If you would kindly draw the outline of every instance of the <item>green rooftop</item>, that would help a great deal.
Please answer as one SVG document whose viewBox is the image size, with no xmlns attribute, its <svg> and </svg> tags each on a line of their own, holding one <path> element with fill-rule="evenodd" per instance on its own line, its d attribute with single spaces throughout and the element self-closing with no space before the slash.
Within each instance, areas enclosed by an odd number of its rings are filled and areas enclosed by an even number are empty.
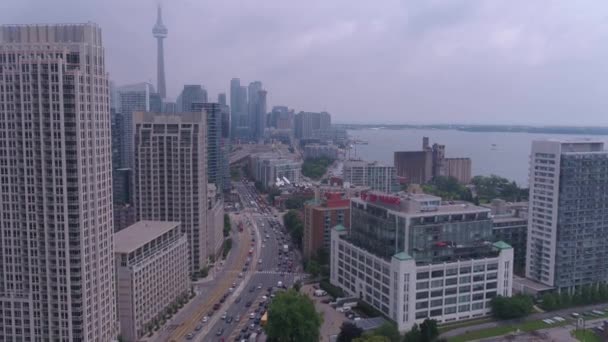
<svg viewBox="0 0 608 342">
<path fill-rule="evenodd" d="M 497 241 L 499 242 L 496 242 L 492 245 L 495 247 L 502 250 L 508 249 L 512 249 L 512 246 L 508 244 L 507 243 L 502 241 Z"/>
<path fill-rule="evenodd" d="M 393 258 L 395 258 L 401 261 L 404 261 L 413 259 L 410 255 L 404 252 L 401 252 L 394 255 L 393 254 Z"/>
<path fill-rule="evenodd" d="M 337 225 L 332 229 L 336 229 L 335 230 L 340 232 L 342 231 L 345 231 L 346 229 L 343 225 L 339 224 Z"/>
</svg>

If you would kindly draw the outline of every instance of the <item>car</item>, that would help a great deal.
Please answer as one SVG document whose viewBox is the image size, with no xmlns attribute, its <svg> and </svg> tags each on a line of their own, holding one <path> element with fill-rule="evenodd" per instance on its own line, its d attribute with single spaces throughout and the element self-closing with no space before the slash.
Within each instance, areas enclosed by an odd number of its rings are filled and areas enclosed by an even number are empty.
<svg viewBox="0 0 608 342">
<path fill-rule="evenodd" d="M 262 289 L 263 285 L 262 287 L 262 283 L 259 283 L 257 287 L 257 289 Z"/>
<path fill-rule="evenodd" d="M 252 301 L 247 301 L 249 302 L 246 302 L 245 306 L 247 307 L 251 307 L 252 303 Z"/>
<path fill-rule="evenodd" d="M 219 309 L 221 305 L 220 303 L 215 303 L 217 304 L 214 304 L 213 308 L 214 310 L 218 310 Z"/>
<path fill-rule="evenodd" d="M 244 275 L 242 271 L 241 274 L 240 272 L 238 276 L 240 277 L 238 278 L 243 278 Z"/>
<path fill-rule="evenodd" d="M 221 317 L 222 320 L 225 320 L 227 316 L 227 314 L 228 313 L 224 312 Z"/>
<path fill-rule="evenodd" d="M 249 290 L 250 294 L 251 293 L 255 291 L 255 286 L 252 286 Z"/>
<path fill-rule="evenodd" d="M 186 339 L 190 340 L 193 339 L 194 335 L 194 333 L 189 333 L 186 335 Z"/>
<path fill-rule="evenodd" d="M 202 324 L 200 324 L 196 326 L 195 329 L 196 331 L 200 331 L 203 327 Z"/>
<path fill-rule="evenodd" d="M 239 322 L 241 317 L 240 314 L 237 314 L 235 317 L 235 321 L 238 322 Z"/>
<path fill-rule="evenodd" d="M 271 287 L 270 285 L 267 289 L 267 292 L 271 292 L 273 289 L 272 285 Z"/>
<path fill-rule="evenodd" d="M 258 262 L 258 264 L 262 264 L 262 259 L 259 259 Z"/>
<path fill-rule="evenodd" d="M 204 316 L 202 320 L 202 323 L 207 323 L 209 319 L 209 317 L 208 316 Z"/>
<path fill-rule="evenodd" d="M 255 314 L 254 313 L 250 313 L 249 318 L 250 319 L 254 319 L 255 318 Z"/>
<path fill-rule="evenodd" d="M 212 315 L 216 312 L 212 309 L 208 311 L 207 316 L 209 317 L 214 316 Z"/>
<path fill-rule="evenodd" d="M 224 332 L 224 328 L 219 328 L 216 333 L 217 336 L 221 336 Z"/>
<path fill-rule="evenodd" d="M 228 316 L 225 321 L 226 321 L 227 324 L 230 324 L 233 320 L 234 318 L 232 316 Z"/>
<path fill-rule="evenodd" d="M 580 314 L 578 313 L 575 312 L 571 313 L 571 316 L 575 318 L 579 318 L 580 316 Z"/>
</svg>

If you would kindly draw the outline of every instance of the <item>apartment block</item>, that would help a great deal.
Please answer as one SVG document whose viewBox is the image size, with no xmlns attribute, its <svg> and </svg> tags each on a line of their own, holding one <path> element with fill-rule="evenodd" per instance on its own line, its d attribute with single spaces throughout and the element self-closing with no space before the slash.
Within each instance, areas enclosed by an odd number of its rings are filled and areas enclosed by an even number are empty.
<svg viewBox="0 0 608 342">
<path fill-rule="evenodd" d="M 355 186 L 366 186 L 372 188 L 370 189 L 387 193 L 391 193 L 399 191 L 399 185 L 395 168 L 392 166 L 383 165 L 377 162 L 369 162 L 361 160 L 346 160 L 343 165 L 343 181 Z"/>
<path fill-rule="evenodd" d="M 604 150 L 604 143 L 598 140 L 542 140 L 533 142 L 530 156 L 529 205 L 526 269 L 526 277 L 533 280 L 558 289 L 569 291 L 580 286 L 608 281 L 608 267 L 606 261 L 608 250 L 608 152 Z"/>
<path fill-rule="evenodd" d="M 178 222 L 148 221 L 140 221 L 114 234 L 114 250 L 116 274 L 116 300 L 121 336 L 125 341 L 132 342 L 138 341 L 150 330 L 155 319 L 162 319 L 164 314 L 171 304 L 176 302 L 180 296 L 188 295 L 190 288 L 189 265 L 183 261 L 188 259 L 188 241 Z"/>
<path fill-rule="evenodd" d="M 0 247 L 0 341 L 113 341 L 117 336 L 114 277 L 113 246 L 111 121 L 108 83 L 101 29 L 94 23 L 81 24 L 33 25 L 0 25 L 0 184 Z"/>
<path fill-rule="evenodd" d="M 336 226 L 340 225 L 347 228 L 350 226 L 350 200 L 346 198 L 340 193 L 325 193 L 323 198 L 309 201 L 305 203 L 304 212 L 303 254 L 306 259 L 315 256 L 321 248 L 329 252 L 331 236 L 331 229 Z"/>
<path fill-rule="evenodd" d="M 295 137 L 298 139 L 308 139 L 313 137 L 314 132 L 321 130 L 326 130 L 331 128 L 331 115 L 326 112 L 314 113 L 316 112 L 300 112 L 295 115 L 294 126 L 295 124 Z"/>
<path fill-rule="evenodd" d="M 206 118 L 199 113 L 152 113 L 136 112 L 134 116 L 135 146 L 135 206 L 138 220 L 170 221 L 181 222 L 182 228 L 187 234 L 190 253 L 190 266 L 193 273 L 206 265 L 210 251 L 207 250 L 207 216 L 206 127 Z"/>
<path fill-rule="evenodd" d="M 489 214 L 490 210 L 467 203 L 443 203 L 439 197 L 422 194 L 400 194 L 395 196 L 377 192 L 369 192 L 351 200 L 351 224 L 350 231 L 338 226 L 332 230 L 330 255 L 331 283 L 341 288 L 349 295 L 359 297 L 395 321 L 400 331 L 405 331 L 429 317 L 443 323 L 486 316 L 491 313 L 490 302 L 496 295 L 511 296 L 513 272 L 513 249 L 503 241 L 492 243 L 492 224 Z"/>
</svg>

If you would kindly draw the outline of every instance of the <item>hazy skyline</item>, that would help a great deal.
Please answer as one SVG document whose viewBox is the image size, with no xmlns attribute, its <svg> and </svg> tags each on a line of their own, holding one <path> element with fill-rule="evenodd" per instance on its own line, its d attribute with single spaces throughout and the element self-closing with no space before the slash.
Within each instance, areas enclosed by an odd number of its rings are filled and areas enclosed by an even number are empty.
<svg viewBox="0 0 608 342">
<path fill-rule="evenodd" d="M 268 106 L 285 105 L 304 111 L 329 111 L 334 122 L 418 123 L 510 123 L 535 124 L 608 125 L 608 95 L 608 3 L 593 1 L 422 0 L 414 1 L 386 0 L 382 1 L 312 0 L 304 2 L 272 0 L 250 1 L 164 0 L 163 19 L 169 31 L 165 44 L 165 59 L 168 97 L 175 99 L 184 84 L 203 84 L 209 93 L 209 98 L 215 100 L 219 91 L 229 93 L 230 78 L 239 77 L 244 84 L 260 79 L 268 91 Z M 146 81 L 156 84 L 156 50 L 151 31 L 156 18 L 156 2 L 140 0 L 102 0 L 89 1 L 67 0 L 4 0 L 0 20 L 4 24 L 79 22 L 93 21 L 101 25 L 106 52 L 106 66 L 112 80 L 118 85 Z"/>
</svg>

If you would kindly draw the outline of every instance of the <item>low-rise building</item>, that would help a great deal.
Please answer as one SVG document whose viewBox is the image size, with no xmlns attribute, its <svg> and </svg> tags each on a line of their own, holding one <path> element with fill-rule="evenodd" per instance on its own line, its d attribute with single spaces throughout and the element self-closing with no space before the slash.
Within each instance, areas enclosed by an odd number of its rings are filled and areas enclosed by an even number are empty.
<svg viewBox="0 0 608 342">
<path fill-rule="evenodd" d="M 369 162 L 361 160 L 346 160 L 343 165 L 343 181 L 355 186 L 367 186 L 374 190 L 375 190 L 387 193 L 391 193 L 399 191 L 399 183 L 394 166 L 383 165 L 377 162 Z"/>
<path fill-rule="evenodd" d="M 415 323 L 419 324 L 429 317 L 443 323 L 485 316 L 491 314 L 490 302 L 496 295 L 511 296 L 513 276 L 513 248 L 502 241 L 492 243 L 492 223 L 489 209 L 466 203 L 443 203 L 441 198 L 424 194 L 400 194 L 395 196 L 371 191 L 351 200 L 351 230 L 338 226 L 332 230 L 330 255 L 331 283 L 341 288 L 349 295 L 359 297 L 395 321 L 400 331 L 409 330 Z"/>
<path fill-rule="evenodd" d="M 334 160 L 338 158 L 338 148 L 334 145 L 311 144 L 307 144 L 304 148 L 304 159 L 313 158 L 318 158 L 325 157 Z"/>
<path fill-rule="evenodd" d="M 465 184 L 469 184 L 471 180 L 472 174 L 472 162 L 470 158 L 444 158 L 445 171 L 445 175 L 449 177 L 453 177 L 457 179 L 459 183 Z"/>
<path fill-rule="evenodd" d="M 304 205 L 304 222 L 303 245 L 303 257 L 310 258 L 314 256 L 322 249 L 329 251 L 331 236 L 331 229 L 337 225 L 341 225 L 347 228 L 350 226 L 350 202 L 348 198 L 344 198 L 341 193 L 326 193 L 323 199 L 317 199 L 309 201 Z"/>
<path fill-rule="evenodd" d="M 253 155 L 251 158 L 251 167 L 253 176 L 256 182 L 260 182 L 260 183 L 264 189 L 276 185 L 300 183 L 302 162 L 293 159 L 283 158 L 273 153 L 263 153 L 261 154 Z"/>
<path fill-rule="evenodd" d="M 114 234 L 115 271 L 117 315 L 120 326 L 121 336 L 127 341 L 138 341 L 152 326 L 152 322 L 162 317 L 171 304 L 176 302 L 180 297 L 188 295 L 190 288 L 190 283 L 188 257 L 188 242 L 179 222 L 147 221 L 140 221 Z"/>
</svg>

